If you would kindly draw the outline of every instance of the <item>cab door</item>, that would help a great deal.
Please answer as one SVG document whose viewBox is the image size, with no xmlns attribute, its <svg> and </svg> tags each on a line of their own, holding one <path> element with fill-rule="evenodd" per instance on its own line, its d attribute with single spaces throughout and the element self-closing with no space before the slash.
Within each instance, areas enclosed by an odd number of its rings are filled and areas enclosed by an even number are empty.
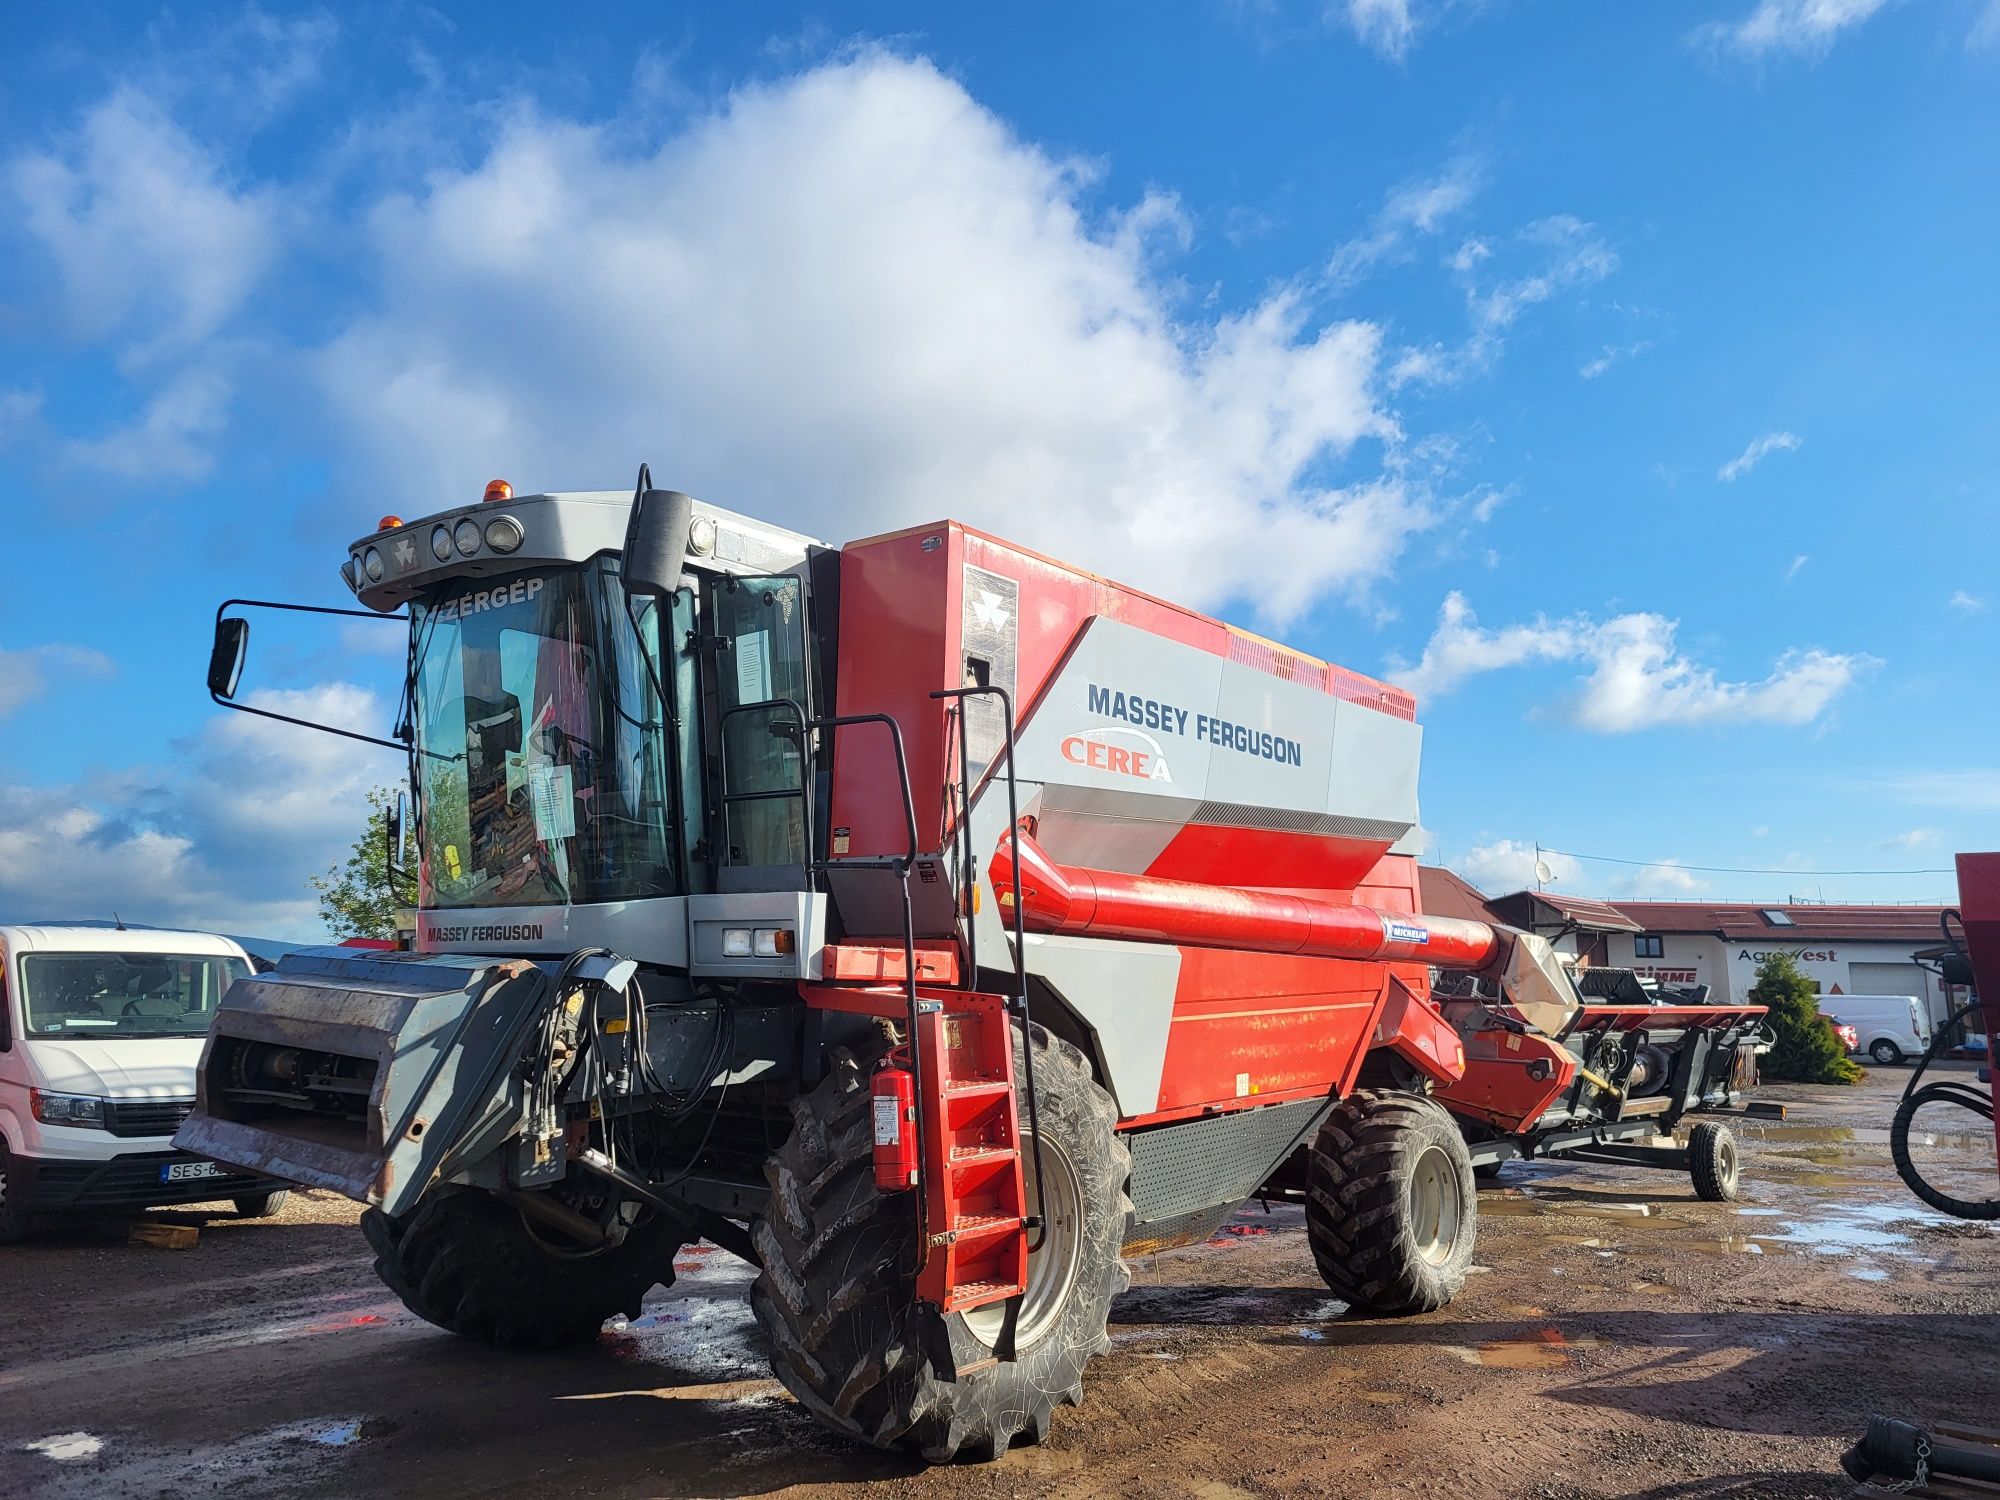
<svg viewBox="0 0 2000 1500">
<path fill-rule="evenodd" d="M 811 859 L 810 736 L 806 726 L 812 715 L 804 584 L 797 576 L 713 577 L 703 584 L 708 695 L 713 705 L 716 774 L 711 821 L 711 851 L 718 892 L 806 890 Z"/>
</svg>

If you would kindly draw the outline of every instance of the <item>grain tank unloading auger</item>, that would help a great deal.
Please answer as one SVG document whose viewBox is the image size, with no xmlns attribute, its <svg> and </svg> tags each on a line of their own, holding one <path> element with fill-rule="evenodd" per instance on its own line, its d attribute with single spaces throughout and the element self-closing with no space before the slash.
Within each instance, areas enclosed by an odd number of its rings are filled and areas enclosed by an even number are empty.
<svg viewBox="0 0 2000 1500">
<path fill-rule="evenodd" d="M 584 1340 L 672 1273 L 675 1248 L 703 1235 L 760 1267 L 751 1299 L 778 1374 L 804 1405 L 843 1433 L 941 1458 L 1040 1435 L 1105 1339 L 1124 1254 L 1205 1239 L 1253 1193 L 1303 1200 L 1321 1273 L 1358 1311 L 1390 1314 L 1442 1306 L 1459 1287 L 1473 1251 L 1475 1164 L 1546 1143 L 1603 1147 L 1626 1138 L 1627 1022 L 1596 1024 L 1541 939 L 1418 913 L 1415 702 L 1405 693 L 949 522 L 832 548 L 650 485 L 634 494 L 489 495 L 408 525 L 393 517 L 353 546 L 344 573 L 368 612 L 408 611 L 408 676 L 394 744 L 410 753 L 421 900 L 413 954 L 312 950 L 233 988 L 214 1025 L 184 1146 L 358 1198 L 381 1276 L 416 1312 L 448 1329 L 506 1344 Z M 217 702 L 235 704 L 248 627 L 224 606 L 209 681 Z M 1722 1026 L 1664 1114 L 1707 1101 L 1736 1032 Z M 1433 999 L 1434 963 L 1470 972 L 1478 998 Z"/>
</svg>

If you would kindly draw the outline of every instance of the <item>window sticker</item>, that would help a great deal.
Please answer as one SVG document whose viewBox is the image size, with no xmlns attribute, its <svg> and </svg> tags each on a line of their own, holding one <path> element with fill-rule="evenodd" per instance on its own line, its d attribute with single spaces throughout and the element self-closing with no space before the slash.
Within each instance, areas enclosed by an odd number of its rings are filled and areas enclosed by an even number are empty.
<svg viewBox="0 0 2000 1500">
<path fill-rule="evenodd" d="M 747 632 L 736 638 L 734 649 L 739 705 L 763 702 L 771 697 L 770 640 L 769 631 Z"/>
<path fill-rule="evenodd" d="M 575 836 L 575 810 L 572 767 L 564 765 L 540 765 L 532 768 L 528 774 L 528 790 L 537 840 L 545 844 Z"/>
</svg>

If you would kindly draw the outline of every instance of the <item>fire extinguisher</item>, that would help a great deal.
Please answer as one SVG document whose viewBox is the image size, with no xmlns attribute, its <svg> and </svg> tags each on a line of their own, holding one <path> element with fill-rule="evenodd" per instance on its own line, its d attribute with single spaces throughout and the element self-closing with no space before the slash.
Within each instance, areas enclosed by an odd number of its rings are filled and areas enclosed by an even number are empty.
<svg viewBox="0 0 2000 1500">
<path fill-rule="evenodd" d="M 915 1080 L 907 1067 L 886 1059 L 874 1074 L 872 1084 L 874 1177 L 879 1192 L 890 1193 L 907 1191 L 916 1185 L 918 1178 L 918 1148 L 915 1119 Z"/>
</svg>

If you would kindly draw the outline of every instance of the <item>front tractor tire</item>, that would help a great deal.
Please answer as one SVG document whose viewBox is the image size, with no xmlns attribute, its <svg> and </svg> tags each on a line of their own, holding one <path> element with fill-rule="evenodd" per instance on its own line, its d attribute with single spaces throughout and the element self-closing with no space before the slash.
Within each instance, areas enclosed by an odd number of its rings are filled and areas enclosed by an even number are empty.
<svg viewBox="0 0 2000 1500">
<path fill-rule="evenodd" d="M 682 1241 L 659 1226 L 642 1220 L 619 1245 L 594 1251 L 559 1252 L 530 1229 L 519 1210 L 484 1190 L 447 1188 L 429 1193 L 401 1220 L 371 1208 L 362 1217 L 362 1230 L 377 1253 L 374 1270 L 416 1315 L 451 1332 L 504 1347 L 545 1348 L 590 1342 L 614 1313 L 639 1317 L 643 1296 L 655 1284 L 670 1285 L 674 1279 L 673 1258 Z"/>
<path fill-rule="evenodd" d="M 754 1230 L 762 1271 L 751 1292 L 752 1309 L 770 1341 L 774 1372 L 801 1404 L 832 1429 L 880 1448 L 912 1450 L 933 1462 L 1002 1456 L 1017 1436 L 1042 1440 L 1057 1401 L 1080 1402 L 1084 1365 L 1107 1346 L 1110 1303 L 1131 1281 L 1119 1255 L 1129 1211 L 1130 1151 L 1115 1130 L 1116 1108 L 1077 1049 L 1036 1027 L 1028 1038 L 1014 1028 L 1015 1077 L 1024 1078 L 1024 1046 L 1033 1045 L 1045 1178 L 1037 1204 L 1025 1100 L 1021 1106 L 1022 1156 L 1031 1205 L 1048 1223 L 1043 1248 L 1031 1256 L 1012 1362 L 995 1359 L 1004 1303 L 947 1315 L 916 1297 L 916 1193 L 879 1193 L 873 1176 L 870 1077 L 887 1041 L 879 1037 L 859 1055 L 839 1052 L 821 1085 L 793 1103 L 794 1131 L 767 1165 L 772 1209 Z"/>
<path fill-rule="evenodd" d="M 1476 1233 L 1477 1205 L 1474 1170 L 1459 1127 L 1443 1107 L 1418 1094 L 1373 1090 L 1356 1093 L 1338 1103 L 1319 1130 L 1310 1151 L 1307 1214 L 1308 1237 L 1319 1272 L 1331 1290 L 1359 1313 L 1397 1315 L 1433 1311 L 1447 1305 L 1461 1288 L 1471 1263 Z"/>
</svg>

